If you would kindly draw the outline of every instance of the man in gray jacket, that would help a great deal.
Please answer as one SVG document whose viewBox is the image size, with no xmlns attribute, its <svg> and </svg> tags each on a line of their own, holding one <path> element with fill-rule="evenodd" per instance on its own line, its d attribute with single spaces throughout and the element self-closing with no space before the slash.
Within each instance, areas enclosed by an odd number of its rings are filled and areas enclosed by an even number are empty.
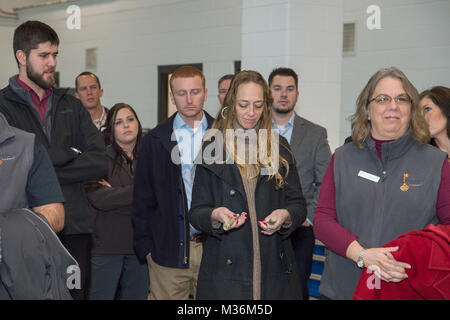
<svg viewBox="0 0 450 320">
<path fill-rule="evenodd" d="M 293 233 L 292 239 L 300 276 L 304 300 L 309 298 L 307 282 L 311 274 L 313 251 L 315 240 L 313 232 L 312 223 L 319 193 L 320 185 L 331 157 L 331 153 L 327 138 L 326 129 L 297 115 L 294 110 L 299 96 L 298 85 L 298 76 L 294 70 L 287 68 L 277 68 L 272 71 L 268 80 L 274 101 L 272 105 L 274 128 L 289 141 L 296 160 L 296 165 L 302 187 L 302 191 L 307 203 L 307 219 L 297 231 Z"/>
<path fill-rule="evenodd" d="M 35 135 L 12 127 L 8 123 L 2 113 L 0 113 L 0 188 L 2 191 L 0 194 L 0 212 L 8 212 L 15 209 L 28 208 L 43 215 L 49 223 L 54 232 L 58 232 L 62 230 L 64 226 L 64 207 L 62 203 L 64 199 L 54 170 L 50 159 L 44 147 L 35 141 Z"/>
<path fill-rule="evenodd" d="M 50 159 L 44 147 L 35 141 L 35 135 L 10 126 L 0 112 L 0 187 L 1 191 L 0 196 L 0 300 L 7 299 L 71 299 L 66 283 L 66 271 L 68 266 L 77 264 L 60 242 L 55 233 L 63 229 L 64 225 L 64 218 L 63 195 Z"/>
</svg>

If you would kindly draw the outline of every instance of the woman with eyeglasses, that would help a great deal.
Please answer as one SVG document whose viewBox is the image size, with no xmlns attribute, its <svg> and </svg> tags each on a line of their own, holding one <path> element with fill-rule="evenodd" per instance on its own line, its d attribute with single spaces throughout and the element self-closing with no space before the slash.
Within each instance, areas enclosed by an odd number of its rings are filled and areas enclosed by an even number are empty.
<svg viewBox="0 0 450 320">
<path fill-rule="evenodd" d="M 431 89 L 423 91 L 420 95 L 419 100 L 419 107 L 422 111 L 429 126 L 431 137 L 431 144 L 437 147 L 448 155 L 450 162 L 450 88 L 442 86 L 436 86 Z"/>
<path fill-rule="evenodd" d="M 322 183 L 314 221 L 314 234 L 329 248 L 319 290 L 324 297 L 330 299 L 351 299 L 364 267 L 376 270 L 376 275 L 382 282 L 400 282 L 407 278 L 409 273 L 414 271 L 409 264 L 394 258 L 399 247 L 381 247 L 386 243 L 409 231 L 422 229 L 431 224 L 450 224 L 450 164 L 446 159 L 446 154 L 426 143 L 430 140 L 426 121 L 418 105 L 419 93 L 401 70 L 391 67 L 377 71 L 370 79 L 358 97 L 356 113 L 352 117 L 352 141 L 335 150 Z"/>
<path fill-rule="evenodd" d="M 133 231 L 131 218 L 132 210 L 134 177 L 138 151 L 142 135 L 142 127 L 134 109 L 130 105 L 123 103 L 117 103 L 109 110 L 106 121 L 105 140 L 110 142 L 106 149 L 109 162 L 108 175 L 103 179 L 87 186 L 87 196 L 94 213 L 94 224 L 93 243 L 91 263 L 91 283 L 89 300 L 145 300 L 148 294 L 149 284 L 148 268 L 146 262 L 139 261 L 133 249 Z"/>
</svg>

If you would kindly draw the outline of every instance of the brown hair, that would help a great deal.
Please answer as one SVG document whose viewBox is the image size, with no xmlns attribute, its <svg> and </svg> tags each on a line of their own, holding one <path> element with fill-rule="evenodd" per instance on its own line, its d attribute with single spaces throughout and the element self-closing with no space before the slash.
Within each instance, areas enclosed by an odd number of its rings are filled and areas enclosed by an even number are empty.
<svg viewBox="0 0 450 320">
<path fill-rule="evenodd" d="M 428 90 L 422 92 L 419 97 L 419 102 L 424 98 L 429 98 L 435 105 L 439 107 L 439 108 L 443 114 L 447 119 L 447 136 L 450 137 L 450 88 L 442 86 L 436 86 Z"/>
<path fill-rule="evenodd" d="M 88 71 L 84 71 L 77 76 L 75 80 L 75 87 L 77 92 L 78 90 L 78 78 L 81 76 L 93 76 L 95 79 L 98 85 L 99 89 L 101 89 L 101 85 L 98 76 L 93 73 Z"/>
<path fill-rule="evenodd" d="M 371 130 L 371 124 L 367 117 L 369 116 L 368 109 L 369 101 L 379 81 L 384 78 L 389 77 L 399 79 L 402 83 L 403 88 L 411 100 L 411 115 L 410 126 L 412 137 L 419 146 L 426 143 L 430 140 L 428 126 L 422 113 L 418 107 L 418 98 L 419 96 L 417 90 L 402 71 L 394 67 L 379 69 L 369 80 L 357 99 L 356 104 L 356 111 L 351 117 L 352 139 L 355 144 L 360 148 L 364 148 L 363 143 L 370 134 Z"/>
<path fill-rule="evenodd" d="M 296 88 L 298 91 L 298 76 L 296 72 L 293 69 L 289 68 L 275 68 L 270 74 L 268 80 L 269 86 L 271 86 L 274 78 L 276 76 L 292 77 L 293 78 L 295 82 Z"/>
<path fill-rule="evenodd" d="M 204 75 L 201 71 L 196 68 L 192 66 L 183 66 L 179 68 L 172 74 L 172 75 L 170 79 L 170 85 L 172 92 L 173 90 L 173 81 L 178 78 L 192 78 L 196 76 L 200 77 L 202 81 L 203 88 L 206 88 L 205 83 L 205 79 Z"/>
<path fill-rule="evenodd" d="M 116 103 L 108 112 L 106 122 L 106 129 L 102 132 L 105 141 L 105 145 L 111 144 L 112 148 L 116 151 L 116 156 L 113 163 L 112 173 L 115 169 L 123 160 L 123 158 L 126 159 L 127 163 L 131 165 L 132 161 L 117 143 L 115 137 L 115 123 L 117 116 L 119 110 L 126 108 L 130 110 L 134 114 L 135 118 L 138 123 L 138 131 L 135 146 L 133 150 L 133 158 L 137 159 L 140 144 L 142 137 L 142 127 L 139 119 L 134 109 L 129 105 L 125 103 Z"/>
<path fill-rule="evenodd" d="M 236 113 L 235 108 L 237 103 L 236 98 L 237 92 L 240 85 L 252 82 L 261 86 L 263 90 L 264 100 L 263 111 L 260 119 L 257 125 L 258 129 L 267 129 L 267 139 L 265 142 L 259 141 L 259 135 L 257 135 L 257 144 L 266 143 L 268 153 L 271 153 L 271 136 L 273 128 L 272 123 L 272 110 L 271 108 L 273 101 L 270 88 L 262 75 L 255 71 L 241 71 L 233 77 L 230 87 L 225 97 L 224 102 L 212 126 L 213 129 L 218 129 L 225 138 L 227 129 L 234 129 L 234 125 L 236 120 Z M 236 150 L 237 144 L 235 140 L 234 147 L 235 149 L 233 154 L 235 163 L 238 167 L 241 173 L 245 173 L 248 178 L 255 178 L 248 175 L 248 166 L 254 166 L 258 175 L 260 171 L 261 167 L 267 168 L 272 165 L 261 163 L 259 156 L 256 164 L 239 164 L 236 159 L 237 154 Z M 279 171 L 274 174 L 269 176 L 269 180 L 275 177 L 277 186 L 283 185 L 288 174 L 289 170 L 289 164 L 279 153 L 279 163 L 286 168 L 284 178 Z M 224 148 L 226 148 L 226 142 L 224 138 Z"/>
<path fill-rule="evenodd" d="M 39 44 L 49 42 L 53 45 L 59 45 L 59 39 L 57 33 L 48 25 L 39 21 L 26 21 L 17 27 L 14 32 L 13 40 L 13 44 L 14 56 L 19 67 L 19 61 L 17 60 L 16 53 L 19 50 L 23 50 L 28 59 L 31 50 L 37 48 Z"/>
<path fill-rule="evenodd" d="M 218 88 L 219 88 L 221 83 L 226 80 L 232 80 L 234 76 L 234 74 L 227 74 L 223 76 L 218 80 Z"/>
</svg>

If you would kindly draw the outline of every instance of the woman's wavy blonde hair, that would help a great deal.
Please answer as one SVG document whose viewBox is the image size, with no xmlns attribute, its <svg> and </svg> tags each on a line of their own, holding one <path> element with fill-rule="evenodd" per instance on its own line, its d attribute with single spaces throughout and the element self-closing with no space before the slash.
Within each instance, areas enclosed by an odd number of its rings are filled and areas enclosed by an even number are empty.
<svg viewBox="0 0 450 320">
<path fill-rule="evenodd" d="M 271 158 L 272 143 L 271 139 L 273 127 L 272 122 L 272 106 L 273 100 L 269 86 L 261 74 L 255 71 L 242 71 L 234 76 L 229 89 L 224 99 L 224 101 L 212 126 L 212 128 L 220 131 L 223 137 L 226 137 L 226 129 L 235 129 L 236 115 L 236 107 L 237 103 L 236 98 L 238 89 L 240 85 L 252 82 L 262 87 L 264 100 L 263 111 L 260 119 L 257 125 L 257 131 L 263 129 L 267 129 L 267 137 L 266 141 L 259 141 L 260 137 L 257 133 L 257 144 L 259 147 L 260 143 L 266 143 L 267 156 L 270 160 Z M 273 168 L 274 166 L 271 159 L 269 163 L 261 163 L 259 155 L 259 148 L 257 148 L 258 152 L 257 163 L 255 164 L 240 163 L 237 159 L 237 142 L 235 137 L 233 154 L 234 162 L 238 167 L 241 173 L 248 178 L 255 178 L 259 175 L 261 168 Z M 268 180 L 275 178 L 277 186 L 281 187 L 284 183 L 289 171 L 289 165 L 287 160 L 279 154 L 278 160 L 280 165 L 285 168 L 285 173 L 283 177 L 280 173 L 281 168 L 268 177 Z M 249 175 L 249 167 L 255 167 L 256 176 Z M 226 139 L 223 139 L 224 148 L 227 150 Z"/>
<path fill-rule="evenodd" d="M 422 112 L 418 109 L 419 96 L 418 92 L 414 86 L 402 71 L 394 67 L 379 69 L 370 79 L 360 94 L 356 102 L 356 112 L 351 116 L 352 140 L 360 149 L 364 148 L 363 142 L 365 141 L 370 134 L 372 129 L 370 121 L 368 120 L 369 112 L 369 101 L 379 81 L 384 78 L 389 77 L 399 79 L 402 83 L 403 88 L 411 100 L 411 113 L 410 126 L 412 137 L 419 145 L 427 143 L 430 139 L 430 135 L 427 124 Z"/>
</svg>

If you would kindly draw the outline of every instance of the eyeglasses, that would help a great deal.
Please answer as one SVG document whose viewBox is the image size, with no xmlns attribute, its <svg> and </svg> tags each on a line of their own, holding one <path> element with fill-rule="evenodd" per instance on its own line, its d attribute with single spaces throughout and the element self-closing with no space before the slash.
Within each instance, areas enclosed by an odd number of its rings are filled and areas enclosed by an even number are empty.
<svg viewBox="0 0 450 320">
<path fill-rule="evenodd" d="M 387 95 L 381 94 L 376 97 L 368 101 L 368 103 L 370 103 L 374 101 L 378 104 L 381 105 L 387 105 L 391 103 L 392 99 L 394 99 L 394 100 L 397 105 L 408 105 L 412 102 L 408 95 L 404 94 L 402 94 L 394 98 Z"/>
</svg>

